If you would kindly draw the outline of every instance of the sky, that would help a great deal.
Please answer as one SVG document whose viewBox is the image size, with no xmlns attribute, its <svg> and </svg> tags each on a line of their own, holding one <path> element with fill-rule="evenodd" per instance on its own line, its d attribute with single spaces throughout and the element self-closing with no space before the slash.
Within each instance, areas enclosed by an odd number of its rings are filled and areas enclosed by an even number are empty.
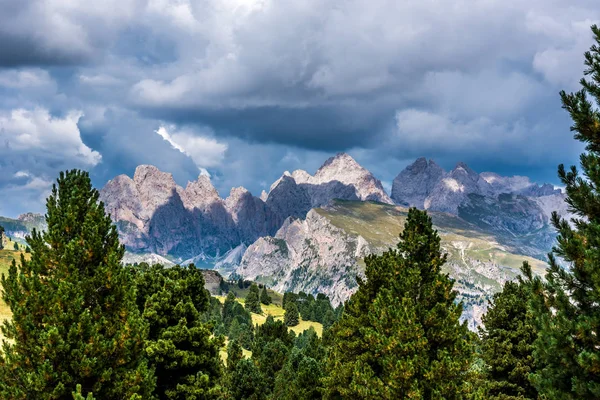
<svg viewBox="0 0 600 400">
<path fill-rule="evenodd" d="M 44 211 L 44 200 L 60 170 L 75 168 L 87 170 L 98 189 L 118 174 L 132 175 L 137 165 L 150 163 L 171 174 L 181 186 L 207 172 L 223 198 L 233 186 L 244 186 L 258 195 L 286 170 L 305 169 L 312 174 L 328 157 L 345 150 L 389 187 L 395 175 L 419 156 L 431 158 L 449 170 L 460 160 L 477 170 L 530 176 L 534 181 L 556 183 L 557 164 L 575 164 L 583 147 L 571 137 L 569 116 L 561 108 L 559 90 L 576 91 L 584 70 L 583 53 L 593 44 L 590 26 L 600 20 L 598 0 L 103 0 L 0 0 L 0 215 L 13 216 L 26 211 Z"/>
</svg>

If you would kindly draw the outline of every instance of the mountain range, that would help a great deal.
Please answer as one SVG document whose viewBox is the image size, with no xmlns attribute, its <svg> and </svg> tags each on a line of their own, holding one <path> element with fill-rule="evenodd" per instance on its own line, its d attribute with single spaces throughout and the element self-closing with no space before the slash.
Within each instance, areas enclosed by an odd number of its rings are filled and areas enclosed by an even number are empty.
<svg viewBox="0 0 600 400">
<path fill-rule="evenodd" d="M 117 226 L 122 241 L 128 250 L 126 262 L 190 263 L 264 283 L 281 292 L 288 290 L 328 294 L 335 304 L 345 301 L 357 287 L 356 278 L 364 273 L 364 255 L 374 252 L 381 252 L 396 243 L 409 206 L 429 210 L 442 239 L 442 247 L 450 255 L 446 270 L 455 279 L 471 329 L 478 325 L 488 299 L 507 280 L 514 278 L 522 261 L 528 260 L 539 274 L 543 272 L 545 257 L 555 241 L 555 233 L 549 222 L 553 210 L 566 217 L 568 213 L 564 193 L 548 184 L 539 185 L 522 176 L 504 177 L 491 172 L 477 173 L 460 161 L 453 170 L 446 171 L 431 160 L 420 158 L 396 175 L 389 196 L 376 177 L 347 154 L 342 153 L 330 158 L 312 175 L 302 170 L 285 173 L 257 198 L 243 187 L 232 188 L 227 198 L 222 198 L 205 174 L 183 188 L 175 183 L 173 176 L 150 165 L 138 166 L 132 178 L 123 174 L 109 181 L 100 191 L 100 197 Z M 7 230 L 27 230 L 27 221 L 38 217 L 20 216 Z"/>
</svg>

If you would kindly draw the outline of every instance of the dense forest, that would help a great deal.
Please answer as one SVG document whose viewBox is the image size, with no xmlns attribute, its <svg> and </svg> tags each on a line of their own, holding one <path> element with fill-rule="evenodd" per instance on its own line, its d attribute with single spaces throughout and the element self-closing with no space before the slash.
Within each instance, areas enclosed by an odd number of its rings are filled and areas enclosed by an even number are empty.
<svg viewBox="0 0 600 400">
<path fill-rule="evenodd" d="M 76 170 L 61 173 L 47 201 L 47 231 L 33 233 L 26 239 L 29 256 L 11 264 L 8 275 L 2 277 L 2 296 L 13 316 L 2 325 L 3 342 L 0 357 L 0 397 L 4 399 L 364 399 L 600 399 L 600 341 L 597 334 L 600 323 L 600 123 L 600 28 L 592 27 L 596 43 L 585 55 L 586 76 L 578 93 L 561 93 L 563 107 L 572 116 L 574 137 L 587 145 L 581 157 L 581 169 L 558 167 L 575 220 L 552 219 L 559 236 L 545 277 L 534 276 L 528 264 L 523 264 L 521 279 L 506 283 L 502 291 L 493 297 L 479 334 L 471 333 L 460 319 L 463 307 L 456 299 L 453 280 L 440 271 L 447 259 L 440 249 L 440 239 L 427 212 L 412 208 L 396 248 L 365 258 L 365 279 L 358 279 L 358 289 L 343 307 L 333 308 L 326 295 L 284 293 L 281 303 L 284 318 L 274 318 L 262 310 L 274 301 L 267 288 L 242 279 L 223 286 L 227 296 L 219 299 L 208 294 L 201 271 L 192 266 L 123 265 L 124 247 L 87 173 Z M 321 335 L 312 328 L 297 334 L 291 329 L 302 321 L 315 321 L 324 327 Z M 253 315 L 266 315 L 263 324 L 253 324 Z M 235 288 L 247 292 L 243 300 L 236 296 Z"/>
</svg>

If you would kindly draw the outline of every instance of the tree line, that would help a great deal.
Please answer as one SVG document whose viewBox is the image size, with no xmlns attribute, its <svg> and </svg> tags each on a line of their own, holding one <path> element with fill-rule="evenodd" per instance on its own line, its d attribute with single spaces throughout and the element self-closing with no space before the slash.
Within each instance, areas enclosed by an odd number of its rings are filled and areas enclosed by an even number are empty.
<svg viewBox="0 0 600 400">
<path fill-rule="evenodd" d="M 535 276 L 527 263 L 523 264 L 521 279 L 506 283 L 491 301 L 478 336 L 461 323 L 462 304 L 456 301 L 454 282 L 441 268 L 447 260 L 440 247 L 440 238 L 426 212 L 411 208 L 398 244 L 382 254 L 365 257 L 365 279 L 358 279 L 358 291 L 339 309 L 333 309 L 325 296 L 286 294 L 284 321 L 268 317 L 263 325 L 253 327 L 251 315 L 269 302 L 267 290 L 252 284 L 243 307 L 231 292 L 222 305 L 205 290 L 202 273 L 193 267 L 122 266 L 124 249 L 87 173 L 75 170 L 61 173 L 46 203 L 46 232 L 33 231 L 27 240 L 32 256 L 13 263 L 7 276 L 2 277 L 2 296 L 14 316 L 2 325 L 3 342 L 0 357 L 0 398 L 7 399 L 468 399 L 600 399 L 600 177 L 600 28 L 592 27 L 596 43 L 585 55 L 586 76 L 578 93 L 561 93 L 562 104 L 572 117 L 574 137 L 587 145 L 580 159 L 581 170 L 559 166 L 559 176 L 566 189 L 568 206 L 575 217 L 568 221 L 553 213 L 552 222 L 559 233 L 545 277 Z M 320 320 L 326 327 L 321 338 L 312 329 L 297 335 L 289 330 L 301 318 Z M 220 352 L 226 348 L 226 363 Z"/>
</svg>

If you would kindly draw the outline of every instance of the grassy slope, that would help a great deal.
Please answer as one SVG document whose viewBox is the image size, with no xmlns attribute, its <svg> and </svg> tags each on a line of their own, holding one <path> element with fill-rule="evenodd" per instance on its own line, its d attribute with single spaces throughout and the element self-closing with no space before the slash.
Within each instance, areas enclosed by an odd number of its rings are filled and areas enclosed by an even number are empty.
<svg viewBox="0 0 600 400">
<path fill-rule="evenodd" d="M 315 210 L 321 215 L 326 217 L 336 226 L 353 235 L 360 235 L 368 241 L 372 246 L 383 249 L 395 244 L 406 220 L 408 209 L 401 207 L 369 202 L 356 202 L 336 201 L 331 208 Z M 494 238 L 472 225 L 457 217 L 448 214 L 431 212 L 434 224 L 442 239 L 442 244 L 450 257 L 458 261 L 462 260 L 460 246 L 456 247 L 451 244 L 461 242 L 472 244 L 463 251 L 465 256 L 473 259 L 485 261 L 494 261 L 499 264 L 514 269 L 518 269 L 524 260 L 532 264 L 535 272 L 542 273 L 545 268 L 545 263 L 531 257 L 511 253 L 510 250 L 498 244 Z"/>
<path fill-rule="evenodd" d="M 264 314 L 251 313 L 252 320 L 255 325 L 262 325 L 266 320 L 269 315 L 274 317 L 277 320 L 283 320 L 284 315 L 284 311 L 281 305 L 282 295 L 276 292 L 269 290 L 269 293 L 274 301 L 273 303 L 267 306 L 260 304 Z M 323 327 L 321 323 L 310 321 L 305 321 L 300 318 L 300 323 L 296 326 L 288 328 L 298 334 L 313 327 L 318 335 L 322 337 Z M 220 356 L 223 362 L 227 363 L 227 352 L 226 350 L 228 341 L 226 339 L 225 346 L 220 351 Z M 252 356 L 252 352 L 245 349 L 243 349 L 243 353 L 244 357 L 249 358 Z M 225 301 L 226 296 L 214 296 L 222 303 Z M 245 298 L 238 297 L 237 301 L 244 305 L 245 302 Z M 248 290 L 246 288 L 245 293 L 247 294 Z"/>
<path fill-rule="evenodd" d="M 268 316 L 273 316 L 274 319 L 279 320 L 283 320 L 284 316 L 284 311 L 281 305 L 281 301 L 278 304 L 274 303 L 267 306 L 261 304 L 263 312 L 262 314 L 251 313 L 252 319 L 254 324 L 262 325 L 266 320 Z M 301 319 L 299 325 L 288 328 L 298 334 L 312 327 L 313 327 L 318 335 L 321 336 L 323 329 L 322 324 L 312 321 L 305 321 Z M 225 296 L 216 296 L 216 298 L 223 303 L 225 299 Z M 244 298 L 238 298 L 237 300 L 243 305 L 245 301 Z"/>
<path fill-rule="evenodd" d="M 0 250 L 0 275 L 8 275 L 8 270 L 13 260 L 19 261 L 21 254 L 25 254 L 24 251 L 24 247 L 20 245 L 20 250 L 18 251 L 13 250 L 14 246 L 14 242 L 10 241 L 4 245 L 6 249 Z M 0 301 L 0 322 L 11 317 L 11 313 L 8 307 L 1 298 Z M 1 332 L 0 334 L 0 340 L 2 337 Z M 27 254 L 24 256 L 29 257 Z"/>
<path fill-rule="evenodd" d="M 466 316 L 474 323 L 480 319 L 486 305 L 492 294 L 502 289 L 503 282 L 508 279 L 514 279 L 519 273 L 523 261 L 528 261 L 536 274 L 543 275 L 546 268 L 546 263 L 534 258 L 518 254 L 513 250 L 498 243 L 494 236 L 455 216 L 443 213 L 431 212 L 433 222 L 442 240 L 442 248 L 448 255 L 448 262 L 444 267 L 444 271 L 450 274 L 456 281 L 455 287 L 459 293 L 458 300 L 463 302 Z M 352 235 L 361 235 L 375 251 L 383 251 L 397 243 L 399 235 L 406 221 L 408 209 L 401 207 L 369 202 L 361 202 L 335 201 L 330 207 L 316 210 L 319 214 L 329 219 L 332 224 Z M 364 260 L 358 260 L 360 267 L 365 268 Z M 475 325 L 470 326 L 473 330 Z"/>
</svg>

